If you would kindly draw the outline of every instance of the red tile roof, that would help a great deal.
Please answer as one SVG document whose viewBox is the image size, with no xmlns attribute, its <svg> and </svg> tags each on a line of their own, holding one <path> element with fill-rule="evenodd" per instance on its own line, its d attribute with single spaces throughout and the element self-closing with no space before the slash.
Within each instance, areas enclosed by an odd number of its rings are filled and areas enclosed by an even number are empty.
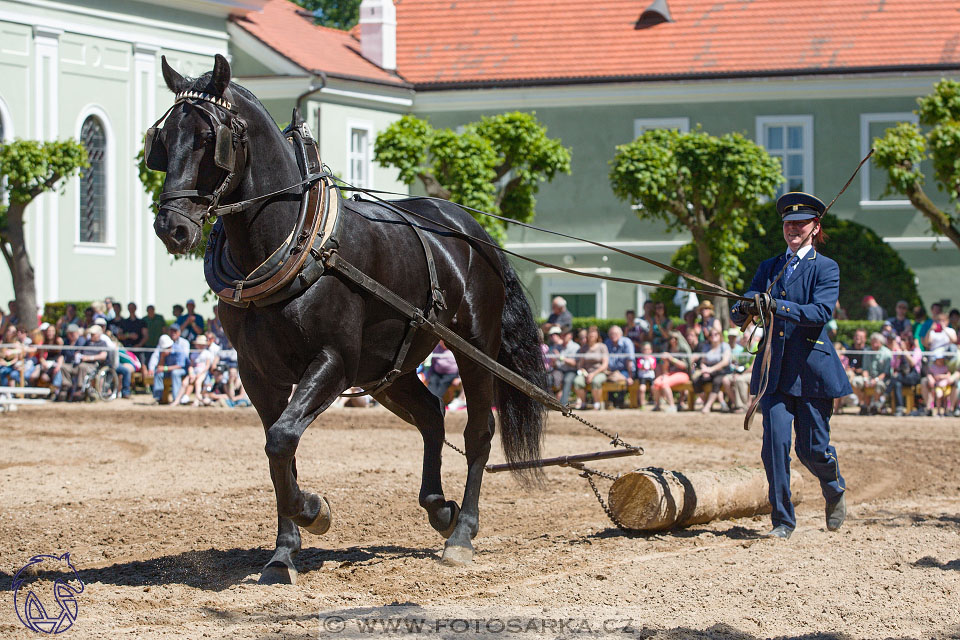
<svg viewBox="0 0 960 640">
<path fill-rule="evenodd" d="M 636 30 L 635 24 L 650 0 L 398 0 L 397 62 L 402 76 L 419 87 L 460 83 L 501 84 L 516 80 L 526 82 L 608 78 L 703 77 L 731 75 L 763 75 L 885 68 L 960 68 L 960 3 L 956 0 L 667 0 L 674 22 Z"/>
<path fill-rule="evenodd" d="M 303 9 L 287 0 L 270 0 L 261 12 L 251 12 L 242 17 L 233 18 L 234 22 L 259 40 L 308 72 L 324 72 L 331 76 L 354 78 L 390 84 L 406 84 L 395 74 L 384 70 L 362 57 L 358 40 L 351 33 L 314 25 L 310 19 L 297 13 Z"/>
</svg>

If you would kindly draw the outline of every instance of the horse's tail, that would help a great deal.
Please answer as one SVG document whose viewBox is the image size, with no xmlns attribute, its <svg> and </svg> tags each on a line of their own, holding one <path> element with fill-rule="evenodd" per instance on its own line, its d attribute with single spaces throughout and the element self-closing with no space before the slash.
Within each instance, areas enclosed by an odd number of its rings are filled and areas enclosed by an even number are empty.
<svg viewBox="0 0 960 640">
<path fill-rule="evenodd" d="M 497 358 L 498 362 L 541 388 L 546 388 L 546 376 L 541 348 L 540 333 L 518 277 L 506 258 L 501 254 L 505 287 L 505 299 L 502 318 L 501 345 Z M 515 387 L 497 378 L 495 388 L 495 402 L 499 413 L 502 448 L 509 463 L 516 463 L 540 458 L 544 424 L 546 419 L 546 407 L 525 394 Z M 529 470 L 514 472 L 523 479 L 538 479 L 542 474 L 540 467 Z"/>
</svg>

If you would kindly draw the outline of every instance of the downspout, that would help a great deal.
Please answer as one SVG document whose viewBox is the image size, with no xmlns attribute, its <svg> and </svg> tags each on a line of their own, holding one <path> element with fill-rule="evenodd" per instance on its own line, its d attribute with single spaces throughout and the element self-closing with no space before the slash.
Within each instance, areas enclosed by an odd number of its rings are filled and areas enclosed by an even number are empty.
<svg viewBox="0 0 960 640">
<path fill-rule="evenodd" d="M 306 99 L 312 95 L 321 91 L 326 87 L 327 81 L 327 77 L 325 72 L 321 71 L 314 75 L 310 85 L 308 89 L 297 97 L 295 105 L 296 110 L 303 117 L 302 105 Z M 320 114 L 318 108 L 316 130 L 315 134 L 318 145 L 320 141 Z"/>
</svg>

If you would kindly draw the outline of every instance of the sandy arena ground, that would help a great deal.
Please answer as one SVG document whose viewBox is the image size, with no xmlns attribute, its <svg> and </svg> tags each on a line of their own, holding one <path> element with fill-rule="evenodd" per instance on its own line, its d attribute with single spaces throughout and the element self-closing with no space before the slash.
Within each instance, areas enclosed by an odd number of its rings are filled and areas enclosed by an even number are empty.
<svg viewBox="0 0 960 640">
<path fill-rule="evenodd" d="M 448 568 L 437 563 L 442 542 L 417 504 L 422 446 L 417 432 L 382 409 L 329 410 L 306 433 L 297 456 L 302 486 L 323 491 L 332 501 L 336 523 L 322 539 L 305 533 L 298 586 L 260 586 L 255 583 L 274 546 L 275 508 L 259 423 L 253 410 L 156 407 L 138 399 L 108 404 L 29 406 L 0 418 L 0 586 L 9 590 L 13 575 L 33 555 L 69 552 L 85 583 L 76 623 L 62 638 L 275 638 L 374 637 L 356 624 L 368 615 L 423 617 L 429 621 L 419 637 L 508 637 L 493 620 L 538 620 L 543 637 L 579 637 L 572 630 L 632 638 L 960 638 L 960 420 L 834 417 L 834 439 L 848 484 L 849 519 L 839 533 L 825 531 L 822 500 L 815 490 L 798 512 L 798 529 L 788 542 L 754 539 L 769 527 L 766 516 L 720 522 L 658 535 L 626 535 L 610 525 L 584 481 L 569 469 L 550 469 L 546 489 L 525 493 L 506 473 L 485 476 L 476 560 L 472 568 Z M 646 449 L 644 457 L 595 464 L 611 473 L 648 465 L 683 470 L 759 466 L 760 428 L 744 433 L 739 416 L 610 411 L 587 416 Z M 547 456 L 607 449 L 605 440 L 568 419 L 553 415 L 548 427 Z M 10 590 L 0 606 L 0 638 L 36 638 L 16 619 Z M 447 496 L 459 501 L 464 479 L 463 459 L 448 451 L 444 476 Z M 465 414 L 448 416 L 448 435 L 456 443 Z M 579 621 L 576 626 L 550 626 L 563 617 Z"/>
</svg>

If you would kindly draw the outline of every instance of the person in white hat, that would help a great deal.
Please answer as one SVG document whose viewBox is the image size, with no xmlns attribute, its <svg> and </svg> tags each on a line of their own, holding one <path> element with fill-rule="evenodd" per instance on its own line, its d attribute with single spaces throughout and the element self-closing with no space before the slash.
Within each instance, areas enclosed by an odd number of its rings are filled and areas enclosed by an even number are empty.
<svg viewBox="0 0 960 640">
<path fill-rule="evenodd" d="M 161 402 L 164 385 L 164 380 L 169 377 L 172 384 L 173 396 L 178 398 L 183 378 L 186 373 L 186 359 L 182 351 L 174 348 L 174 343 L 170 336 L 165 334 L 160 337 L 156 348 L 151 356 L 148 365 L 148 371 L 154 375 L 153 394 L 157 402 Z"/>
</svg>

